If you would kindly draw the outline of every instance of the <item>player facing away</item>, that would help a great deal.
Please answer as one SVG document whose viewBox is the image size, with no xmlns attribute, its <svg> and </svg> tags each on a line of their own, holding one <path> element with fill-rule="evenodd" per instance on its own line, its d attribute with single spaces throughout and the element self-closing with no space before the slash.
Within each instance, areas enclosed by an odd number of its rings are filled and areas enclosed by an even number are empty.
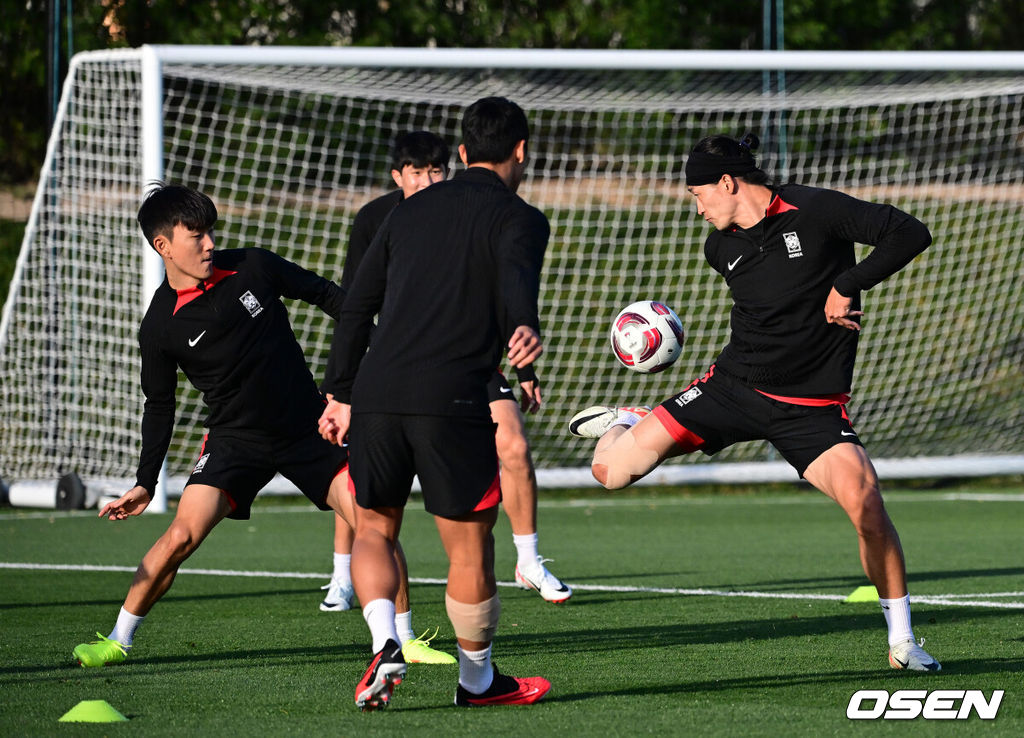
<svg viewBox="0 0 1024 738">
<path fill-rule="evenodd" d="M 529 385 L 518 402 L 503 374 L 495 369 L 488 384 L 488 400 L 492 419 L 496 425 L 496 440 L 502 490 L 502 505 L 510 521 L 517 558 L 515 580 L 522 588 L 535 590 L 547 601 L 558 604 L 566 602 L 572 595 L 572 589 L 548 571 L 538 551 L 537 510 L 538 493 L 535 470 L 526 433 L 524 412 L 537 412 L 541 403 L 539 381 L 532 365 L 516 370 L 520 386 Z M 348 291 L 369 244 L 385 219 L 398 204 L 432 184 L 445 180 L 448 174 L 449 148 L 442 138 L 428 131 L 413 131 L 398 136 L 391 151 L 391 175 L 398 189 L 377 198 L 360 209 L 354 220 L 340 286 Z M 335 517 L 333 573 L 320 609 L 326 611 L 349 610 L 353 595 L 350 571 L 352 530 L 339 515 Z M 432 661 L 449 655 L 438 652 L 418 653 L 429 640 L 415 639 L 409 619 L 399 603 L 396 618 L 406 660 Z"/>
<path fill-rule="evenodd" d="M 937 671 L 941 665 L 916 643 L 911 625 L 904 559 L 899 537 L 884 507 L 875 470 L 846 412 L 862 315 L 859 295 L 904 267 L 931 244 L 931 234 L 919 220 L 889 205 L 867 203 L 836 191 L 791 184 L 775 187 L 754 160 L 757 138 L 748 134 L 741 142 L 725 136 L 706 137 L 692 150 L 685 168 L 687 188 L 696 199 L 698 213 L 715 228 L 703 247 L 707 261 L 726 281 L 733 298 L 730 340 L 706 374 L 654 409 L 595 406 L 579 412 L 570 422 L 571 434 L 598 439 L 592 463 L 593 476 L 608 489 L 621 489 L 647 474 L 667 458 L 698 451 L 711 455 L 739 441 L 767 439 L 801 476 L 841 506 L 857 530 L 862 567 L 878 592 L 888 628 L 889 662 L 894 669 Z M 872 253 L 857 263 L 853 243 L 873 245 Z"/>
<path fill-rule="evenodd" d="M 364 710 L 387 706 L 406 669 L 394 628 L 394 601 L 397 584 L 393 553 L 414 475 L 419 477 L 425 509 L 433 514 L 449 562 L 445 605 L 458 641 L 459 679 L 455 697 L 456 705 L 529 704 L 538 701 L 551 687 L 542 677 L 517 678 L 502 674 L 491 663 L 491 646 L 501 613 L 494 571 L 494 528 L 501 496 L 494 426 L 488 403 L 487 385 L 506 345 L 511 367 L 529 366 L 541 353 L 537 304 L 540 271 L 549 233 L 546 217 L 515 194 L 526 167 L 528 128 L 524 112 L 505 98 L 484 98 L 470 105 L 463 115 L 460 155 L 467 169 L 410 197 L 394 208 L 375 236 L 360 265 L 337 326 L 323 389 L 333 396 L 320 421 L 320 432 L 331 441 L 349 440 L 357 508 L 351 575 L 371 634 L 373 657 L 355 691 L 355 703 Z M 380 315 L 371 341 L 369 336 L 373 315 Z"/>
<path fill-rule="evenodd" d="M 173 431 L 178 367 L 205 396 L 209 431 L 171 523 L 142 559 L 110 636 L 75 647 L 74 656 L 83 666 L 96 667 L 125 660 L 141 621 L 171 585 L 180 566 L 223 518 L 248 519 L 253 498 L 279 472 L 290 480 L 321 510 L 332 509 L 354 523 L 352 496 L 348 490 L 347 451 L 321 439 L 314 426 L 325 404 L 293 333 L 282 297 L 303 300 L 338 318 L 345 292 L 332 282 L 260 248 L 215 251 L 212 233 L 218 210 L 206 195 L 180 185 L 160 185 L 147 195 L 137 216 L 147 240 L 162 258 L 167 276 L 155 293 L 139 329 L 142 389 L 146 398 L 141 425 L 142 443 L 136 486 L 101 509 L 98 516 L 120 521 L 143 512 L 150 502 Z"/>
</svg>

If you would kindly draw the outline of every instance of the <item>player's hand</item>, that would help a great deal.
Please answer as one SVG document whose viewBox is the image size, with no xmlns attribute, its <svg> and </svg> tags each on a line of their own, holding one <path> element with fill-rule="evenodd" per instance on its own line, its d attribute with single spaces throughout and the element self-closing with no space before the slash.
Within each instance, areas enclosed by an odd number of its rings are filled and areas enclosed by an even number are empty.
<svg viewBox="0 0 1024 738">
<path fill-rule="evenodd" d="M 326 440 L 336 445 L 341 445 L 347 436 L 351 417 L 351 405 L 330 399 L 319 420 L 318 427 L 321 436 Z"/>
<path fill-rule="evenodd" d="M 508 343 L 508 358 L 510 365 L 514 368 L 521 368 L 530 364 L 540 357 L 543 352 L 543 348 L 539 334 L 529 326 L 521 325 L 516 328 Z"/>
<path fill-rule="evenodd" d="M 521 396 L 520 397 L 520 407 L 523 413 L 536 413 L 539 409 L 542 403 L 539 381 L 529 380 L 520 383 Z"/>
<path fill-rule="evenodd" d="M 151 498 L 145 487 L 136 486 L 117 499 L 106 504 L 98 513 L 98 517 L 106 517 L 110 520 L 123 520 L 130 516 L 140 515 L 149 505 Z"/>
<path fill-rule="evenodd" d="M 864 315 L 863 311 L 852 311 L 852 298 L 843 296 L 833 286 L 827 299 L 825 307 L 826 321 L 854 331 L 859 331 L 861 328 L 860 323 L 853 319 Z"/>
</svg>

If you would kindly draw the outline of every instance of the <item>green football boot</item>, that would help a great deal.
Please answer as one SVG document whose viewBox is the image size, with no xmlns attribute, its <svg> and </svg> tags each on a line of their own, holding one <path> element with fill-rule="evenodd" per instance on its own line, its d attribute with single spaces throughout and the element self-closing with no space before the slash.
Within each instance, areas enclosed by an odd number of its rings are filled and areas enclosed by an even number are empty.
<svg viewBox="0 0 1024 738">
<path fill-rule="evenodd" d="M 108 664 L 119 663 L 126 660 L 129 648 L 120 642 L 108 638 L 97 632 L 99 640 L 91 643 L 83 643 L 75 647 L 73 654 L 82 667 L 101 667 Z"/>
<path fill-rule="evenodd" d="M 434 634 L 428 638 L 424 638 L 426 631 L 419 637 L 406 641 L 402 645 L 402 651 L 404 659 L 408 663 L 437 664 L 457 664 L 456 658 L 448 653 L 431 648 L 429 644 L 437 634 L 437 629 Z"/>
</svg>

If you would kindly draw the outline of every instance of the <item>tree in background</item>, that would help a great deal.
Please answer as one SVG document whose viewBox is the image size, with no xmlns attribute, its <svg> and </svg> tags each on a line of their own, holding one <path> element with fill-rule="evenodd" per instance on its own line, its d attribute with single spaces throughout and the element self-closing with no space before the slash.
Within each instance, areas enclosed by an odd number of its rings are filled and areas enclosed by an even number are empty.
<svg viewBox="0 0 1024 738">
<path fill-rule="evenodd" d="M 495 0 L 344 0 L 334 3 L 310 0 L 5 0 L 0 17 L 0 110 L 0 184 L 22 183 L 36 176 L 43 158 L 50 112 L 46 86 L 49 2 L 72 12 L 70 28 L 76 51 L 147 44 L 265 44 L 474 47 L 675 49 L 762 49 L 762 0 L 735 0 L 727 4 L 692 0 Z M 878 50 L 1013 50 L 1024 48 L 1024 0 L 785 0 L 785 47 L 791 49 Z"/>
</svg>

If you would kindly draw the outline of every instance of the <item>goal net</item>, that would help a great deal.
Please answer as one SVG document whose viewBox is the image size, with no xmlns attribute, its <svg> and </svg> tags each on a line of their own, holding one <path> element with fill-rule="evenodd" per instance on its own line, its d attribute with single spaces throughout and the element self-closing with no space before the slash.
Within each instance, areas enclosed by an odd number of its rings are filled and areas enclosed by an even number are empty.
<svg viewBox="0 0 1024 738">
<path fill-rule="evenodd" d="M 709 231 L 684 188 L 686 152 L 706 133 L 759 134 L 761 164 L 779 180 L 837 188 L 862 198 L 893 203 L 927 223 L 935 244 L 903 271 L 864 295 L 865 318 L 850 413 L 883 476 L 990 475 L 1024 470 L 1024 216 L 1024 62 L 1020 54 L 1002 54 L 1006 69 L 991 69 L 986 55 L 900 55 L 641 53 L 148 47 L 141 50 L 81 53 L 72 63 L 0 330 L 0 478 L 11 480 L 53 479 L 72 470 L 87 479 L 133 480 L 142 407 L 136 332 L 146 302 L 161 277 L 134 220 L 146 182 L 157 177 L 208 192 L 219 208 L 217 247 L 263 246 L 333 279 L 340 278 L 350 226 L 359 207 L 392 187 L 387 150 L 397 133 L 419 128 L 435 131 L 456 147 L 463 108 L 478 97 L 497 94 L 515 99 L 526 110 L 532 129 L 528 175 L 519 193 L 547 214 L 552 228 L 539 305 L 547 350 L 539 364 L 545 406 L 527 423 L 542 484 L 588 486 L 591 443 L 568 437 L 565 424 L 575 411 L 590 404 L 656 404 L 703 374 L 727 340 L 730 299 L 726 286 L 704 261 L 702 246 Z M 683 356 L 672 369 L 656 375 L 636 375 L 617 364 L 608 345 L 608 325 L 620 308 L 642 297 L 664 301 L 681 316 L 687 333 Z M 767 443 L 745 443 L 709 458 L 696 454 L 667 463 L 648 482 L 796 479 Z M 199 453 L 204 413 L 201 399 L 180 376 L 177 424 L 164 475 L 176 493 Z M 295 331 L 317 378 L 325 365 L 332 321 L 304 304 L 289 305 Z"/>
</svg>

